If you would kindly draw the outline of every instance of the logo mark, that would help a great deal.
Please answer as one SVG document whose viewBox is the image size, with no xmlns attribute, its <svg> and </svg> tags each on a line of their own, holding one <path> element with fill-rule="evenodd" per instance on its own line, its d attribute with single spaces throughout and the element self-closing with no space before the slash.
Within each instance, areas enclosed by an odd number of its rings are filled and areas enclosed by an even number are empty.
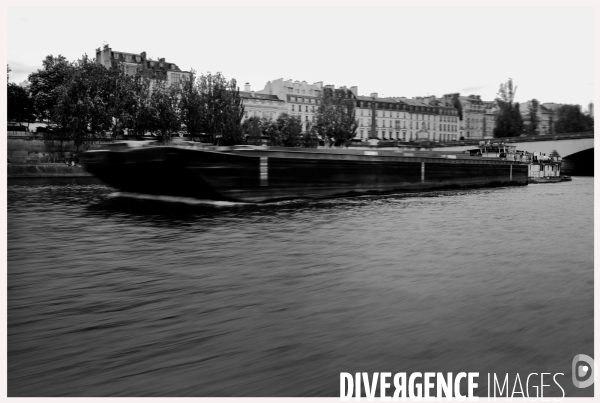
<svg viewBox="0 0 600 403">
<path fill-rule="evenodd" d="M 597 369 L 594 360 L 590 357 L 584 354 L 578 354 L 573 358 L 572 365 L 572 380 L 574 385 L 578 388 L 586 388 L 590 386 L 595 382 L 597 375 Z M 583 381 L 579 381 L 578 378 L 582 378 L 587 376 L 589 375 L 588 379 Z"/>
</svg>

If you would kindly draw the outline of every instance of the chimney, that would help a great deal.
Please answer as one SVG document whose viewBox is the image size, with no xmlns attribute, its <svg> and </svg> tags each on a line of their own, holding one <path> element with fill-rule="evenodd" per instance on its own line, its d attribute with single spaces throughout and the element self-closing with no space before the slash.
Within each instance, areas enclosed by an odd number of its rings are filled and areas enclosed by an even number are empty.
<svg viewBox="0 0 600 403">
<path fill-rule="evenodd" d="M 378 98 L 378 93 L 376 92 L 372 93 L 369 95 L 373 98 Z"/>
<path fill-rule="evenodd" d="M 159 62 L 163 62 L 164 63 L 165 62 L 165 58 L 159 58 Z"/>
<path fill-rule="evenodd" d="M 142 51 L 140 55 L 143 61 L 144 60 L 145 60 L 147 56 L 145 51 L 143 53 Z"/>
<path fill-rule="evenodd" d="M 245 83 L 245 89 L 243 89 L 247 92 L 250 92 L 251 91 L 251 87 L 250 83 Z"/>
</svg>

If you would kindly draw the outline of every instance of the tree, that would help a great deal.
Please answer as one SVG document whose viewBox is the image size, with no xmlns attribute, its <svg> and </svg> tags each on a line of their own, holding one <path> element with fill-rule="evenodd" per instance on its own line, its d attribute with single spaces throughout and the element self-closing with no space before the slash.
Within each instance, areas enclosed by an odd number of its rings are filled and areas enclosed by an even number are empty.
<svg viewBox="0 0 600 403">
<path fill-rule="evenodd" d="M 263 138 L 267 136 L 267 126 L 273 123 L 271 119 L 261 118 L 256 116 L 252 116 L 245 120 L 242 125 L 243 131 L 246 137 L 245 143 L 253 145 L 259 145 L 263 144 Z"/>
<path fill-rule="evenodd" d="M 7 87 L 7 120 L 9 121 L 21 123 L 33 123 L 35 120 L 35 113 L 33 101 L 28 91 L 24 88 L 14 83 L 9 83 Z"/>
<path fill-rule="evenodd" d="M 519 136 L 523 131 L 523 120 L 519 110 L 519 104 L 517 103 L 513 104 L 513 102 L 517 87 L 513 85 L 512 79 L 509 78 L 508 82 L 500 84 L 500 87 L 497 95 L 496 102 L 498 105 L 498 111 L 496 115 L 496 119 L 494 131 L 494 137 L 510 137 Z"/>
<path fill-rule="evenodd" d="M 520 112 L 520 107 L 519 103 L 514 103 L 511 112 L 511 118 L 513 122 L 514 132 L 515 132 L 515 136 L 519 136 L 523 133 L 525 128 L 524 126 L 524 122 L 522 116 Z"/>
<path fill-rule="evenodd" d="M 202 131 L 210 136 L 211 141 L 215 145 L 230 145 L 243 143 L 244 137 L 241 123 L 244 113 L 244 107 L 241 100 L 235 78 L 229 81 L 219 72 L 214 75 L 210 73 L 206 75 L 201 75 L 198 79 L 198 88 L 201 98 L 201 123 Z"/>
<path fill-rule="evenodd" d="M 30 74 L 28 78 L 30 82 L 29 90 L 34 103 L 35 108 L 39 118 L 50 123 L 54 108 L 57 106 L 59 97 L 62 92 L 61 86 L 67 82 L 74 70 L 74 66 L 64 56 L 60 55 L 56 57 L 49 55 L 42 61 L 43 67 L 36 72 Z"/>
<path fill-rule="evenodd" d="M 196 79 L 196 74 L 194 70 L 191 70 L 190 78 L 186 77 L 185 76 L 179 89 L 180 103 L 180 115 L 181 123 L 184 125 L 184 129 L 191 140 L 199 139 L 202 133 L 203 128 L 202 105 L 202 97 L 198 89 Z"/>
<path fill-rule="evenodd" d="M 532 99 L 529 105 L 527 114 L 528 120 L 526 127 L 526 133 L 529 135 L 536 135 L 540 133 L 538 129 L 540 120 L 538 115 L 539 107 L 539 103 L 536 99 Z"/>
<path fill-rule="evenodd" d="M 302 144 L 302 122 L 300 116 L 292 116 L 286 113 L 282 113 L 276 120 L 276 124 L 278 131 L 280 134 L 280 144 L 276 144 L 286 147 L 300 147 Z"/>
<path fill-rule="evenodd" d="M 113 61 L 113 65 L 110 69 L 106 69 L 106 83 L 108 95 L 108 103 L 112 120 L 112 124 L 110 133 L 113 139 L 125 133 L 125 130 L 129 131 L 134 129 L 134 119 L 136 107 L 136 99 L 138 92 L 142 87 L 137 84 L 136 77 L 141 79 L 139 73 L 133 76 L 126 74 L 125 67 L 118 61 Z"/>
<path fill-rule="evenodd" d="M 594 127 L 594 119 L 591 117 L 582 113 L 579 105 L 561 105 L 556 112 L 556 120 L 554 127 L 556 133 L 572 133 L 588 131 L 593 131 Z"/>
<path fill-rule="evenodd" d="M 58 127 L 60 131 L 72 140 L 77 150 L 83 146 L 86 150 L 96 138 L 103 137 L 105 133 L 111 129 L 113 123 L 112 118 L 113 109 L 111 104 L 114 93 L 114 87 L 108 70 L 85 55 L 75 63 L 66 82 L 59 86 L 57 90 L 58 94 L 56 106 L 51 111 L 51 119 Z"/>
<path fill-rule="evenodd" d="M 320 104 L 315 114 L 315 121 L 312 127 L 312 132 L 323 139 L 328 147 L 336 145 L 346 145 L 355 135 L 358 124 L 355 114 L 355 105 L 353 100 L 349 98 L 347 92 L 341 89 L 333 90 L 326 88 L 323 92 L 323 96 Z"/>
<path fill-rule="evenodd" d="M 463 118 L 463 112 L 462 105 L 458 96 L 458 94 L 455 94 L 452 99 L 452 106 L 457 109 L 459 118 L 462 122 Z"/>
<path fill-rule="evenodd" d="M 127 96 L 127 101 L 123 103 L 122 118 L 122 122 L 123 128 L 128 130 L 128 134 L 132 132 L 138 135 L 142 135 L 147 132 L 152 131 L 153 128 L 152 123 L 153 119 L 151 105 L 151 79 L 140 71 L 138 70 L 134 76 L 128 78 L 124 83 L 128 89 L 123 93 Z"/>
<path fill-rule="evenodd" d="M 149 107 L 147 112 L 149 116 L 149 128 L 151 132 L 155 134 L 160 142 L 168 142 L 173 136 L 181 130 L 181 125 L 179 105 L 179 89 L 172 85 L 170 87 L 165 79 L 158 79 L 152 81 L 151 95 L 149 101 Z"/>
<path fill-rule="evenodd" d="M 513 85 L 512 78 L 509 78 L 507 83 L 501 83 L 498 94 L 497 94 L 500 100 L 506 103 L 512 104 L 514 100 L 516 93 L 517 87 Z"/>
</svg>

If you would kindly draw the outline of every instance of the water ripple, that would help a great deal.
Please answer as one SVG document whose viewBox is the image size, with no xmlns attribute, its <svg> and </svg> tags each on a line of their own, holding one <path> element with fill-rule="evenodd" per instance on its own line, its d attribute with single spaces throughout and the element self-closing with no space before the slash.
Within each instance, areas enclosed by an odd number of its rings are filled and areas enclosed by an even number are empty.
<svg viewBox="0 0 600 403">
<path fill-rule="evenodd" d="M 10 396 L 339 396 L 339 373 L 362 371 L 471 371 L 503 373 L 563 372 L 569 380 L 573 355 L 593 353 L 593 178 L 574 178 L 573 182 L 525 187 L 449 191 L 308 201 L 298 200 L 261 205 L 154 200 L 115 193 L 114 189 L 94 183 L 38 181 L 8 185 L 8 391 Z M 565 383 L 563 387 L 571 397 L 585 392 Z M 482 376 L 479 391 L 484 395 L 487 387 Z"/>
</svg>

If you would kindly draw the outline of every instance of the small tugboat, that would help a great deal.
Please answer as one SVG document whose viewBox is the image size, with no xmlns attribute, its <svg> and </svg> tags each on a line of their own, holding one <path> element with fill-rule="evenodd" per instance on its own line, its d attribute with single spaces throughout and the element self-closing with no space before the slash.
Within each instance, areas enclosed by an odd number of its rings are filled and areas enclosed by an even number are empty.
<svg viewBox="0 0 600 403">
<path fill-rule="evenodd" d="M 558 157 L 550 157 L 540 153 L 533 153 L 532 160 L 529 166 L 529 183 L 554 183 L 558 182 L 571 181 L 571 177 L 567 175 L 561 175 L 562 158 Z"/>
</svg>

